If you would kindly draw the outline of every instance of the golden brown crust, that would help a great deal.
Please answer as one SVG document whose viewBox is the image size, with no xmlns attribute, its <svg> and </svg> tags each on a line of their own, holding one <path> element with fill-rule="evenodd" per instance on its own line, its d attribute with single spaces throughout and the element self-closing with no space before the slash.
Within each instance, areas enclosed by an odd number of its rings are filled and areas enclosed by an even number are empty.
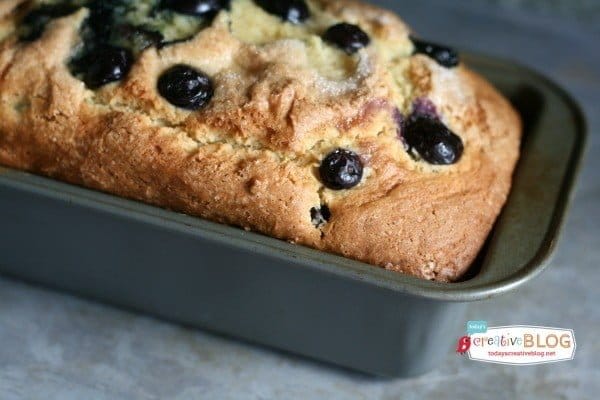
<svg viewBox="0 0 600 400">
<path fill-rule="evenodd" d="M 205 218 L 234 225 L 428 279 L 451 281 L 458 279 L 475 258 L 506 199 L 517 157 L 521 131 L 519 118 L 507 101 L 482 79 L 462 66 L 454 69 L 442 68 L 426 56 L 413 56 L 406 26 L 394 14 L 353 1 L 314 1 L 310 7 L 321 16 L 308 28 L 318 32 L 332 22 L 344 20 L 361 25 L 374 39 L 374 44 L 353 58 L 338 54 L 316 39 L 278 38 L 261 43 L 248 42 L 236 28 L 236 7 L 250 7 L 248 0 L 240 0 L 231 13 L 221 13 L 210 27 L 190 41 L 159 50 L 149 48 L 140 56 L 126 80 L 92 92 L 70 74 L 65 64 L 78 40 L 78 30 L 87 10 L 53 21 L 39 40 L 28 45 L 10 37 L 0 43 L 0 164 L 30 171 Z M 410 158 L 396 135 L 395 107 L 406 113 L 413 99 L 428 97 L 438 109 L 445 123 L 465 141 L 465 153 L 458 165 L 436 168 Z M 189 64 L 208 73 L 216 84 L 215 96 L 208 107 L 195 113 L 175 108 L 156 93 L 156 79 L 163 70 L 177 63 Z M 337 147 L 350 148 L 360 154 L 367 167 L 364 181 L 354 190 L 334 191 L 323 188 L 316 171 L 321 158 Z M 310 209 L 327 203 L 332 215 L 330 221 L 319 229 L 312 224 Z M 261 21 L 282 25 L 276 18 L 260 14 Z M 10 9 L 0 7 L 0 18 L 11 18 Z M 349 70 L 336 75 L 345 64 Z"/>
</svg>

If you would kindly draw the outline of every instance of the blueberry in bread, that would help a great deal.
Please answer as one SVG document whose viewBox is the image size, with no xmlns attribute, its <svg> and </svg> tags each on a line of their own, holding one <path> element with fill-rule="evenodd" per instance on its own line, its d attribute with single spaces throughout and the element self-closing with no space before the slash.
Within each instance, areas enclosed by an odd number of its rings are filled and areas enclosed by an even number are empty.
<svg viewBox="0 0 600 400">
<path fill-rule="evenodd" d="M 185 65 L 176 65 L 161 74 L 158 80 L 157 87 L 159 93 L 172 104 L 179 107 L 192 110 L 199 109 L 208 103 L 212 97 L 214 90 L 210 78 L 203 73 Z"/>
<path fill-rule="evenodd" d="M 442 281 L 458 280 L 475 258 L 506 199 L 518 154 L 521 131 L 518 115 L 499 93 L 462 63 L 453 49 L 418 38 L 395 14 L 353 0 L 1 0 L 0 5 L 0 164 L 232 225 L 426 279 Z"/>
<path fill-rule="evenodd" d="M 319 170 L 320 174 L 320 179 L 324 186 L 330 189 L 335 190 L 351 189 L 359 184 L 363 175 L 363 166 L 362 162 L 357 154 L 351 151 L 343 149 L 336 149 L 322 160 Z"/>
<path fill-rule="evenodd" d="M 413 42 L 415 49 L 415 53 L 420 53 L 428 56 L 434 59 L 441 65 L 449 68 L 456 67 L 459 63 L 459 57 L 457 52 L 453 49 L 433 43 L 421 40 L 417 38 L 411 37 L 411 41 Z"/>
<path fill-rule="evenodd" d="M 303 0 L 256 0 L 256 4 L 269 13 L 280 17 L 284 21 L 296 24 L 299 24 L 309 18 L 310 12 L 306 2 Z"/>
<path fill-rule="evenodd" d="M 172 10 L 179 13 L 201 17 L 204 16 L 213 15 L 224 9 L 229 9 L 229 0 L 161 0 L 160 6 L 165 9 Z"/>
<path fill-rule="evenodd" d="M 456 163 L 461 158 L 463 151 L 463 143 L 459 136 L 450 131 L 444 124 L 437 119 L 425 116 L 413 116 L 404 127 L 404 137 L 408 146 L 409 151 L 416 150 L 415 156 L 423 158 L 427 162 L 433 165 L 450 165 Z"/>
<path fill-rule="evenodd" d="M 323 36 L 323 39 L 342 49 L 348 54 L 353 54 L 370 44 L 370 37 L 356 25 L 345 23 L 339 23 L 327 29 Z"/>
</svg>

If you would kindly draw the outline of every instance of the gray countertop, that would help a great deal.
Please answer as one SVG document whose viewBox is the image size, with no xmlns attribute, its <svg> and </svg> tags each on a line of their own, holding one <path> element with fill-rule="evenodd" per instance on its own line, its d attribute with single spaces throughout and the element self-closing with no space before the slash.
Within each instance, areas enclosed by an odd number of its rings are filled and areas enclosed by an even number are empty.
<svg viewBox="0 0 600 400">
<path fill-rule="evenodd" d="M 4 400 L 21 399 L 297 399 L 325 398 L 330 399 L 362 398 L 375 399 L 513 399 L 517 398 L 564 399 L 595 399 L 600 391 L 600 312 L 599 270 L 600 202 L 600 113 L 600 62 L 597 2 L 590 0 L 577 2 L 582 8 L 569 14 L 574 18 L 559 19 L 549 6 L 541 12 L 528 5 L 520 10 L 520 3 L 543 3 L 506 0 L 498 7 L 499 0 L 487 2 L 424 0 L 419 2 L 387 1 L 425 37 L 440 38 L 457 46 L 513 59 L 543 72 L 568 89 L 584 107 L 591 133 L 587 159 L 573 207 L 555 258 L 547 272 L 517 292 L 494 300 L 470 305 L 467 318 L 487 320 L 491 325 L 528 324 L 574 328 L 578 346 L 575 361 L 531 367 L 515 367 L 476 363 L 455 355 L 449 348 L 447 360 L 435 371 L 416 379 L 387 381 L 370 378 L 303 359 L 104 306 L 0 277 L 0 398 Z"/>
</svg>

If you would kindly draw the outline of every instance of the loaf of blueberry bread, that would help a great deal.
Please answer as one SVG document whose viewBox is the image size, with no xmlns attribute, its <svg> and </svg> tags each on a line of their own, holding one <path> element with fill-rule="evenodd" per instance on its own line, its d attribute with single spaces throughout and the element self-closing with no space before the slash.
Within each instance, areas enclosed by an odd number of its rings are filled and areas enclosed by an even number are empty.
<svg viewBox="0 0 600 400">
<path fill-rule="evenodd" d="M 463 66 L 455 50 L 420 39 L 394 14 L 355 0 L 0 0 L 0 164 L 239 227 L 430 280 L 456 281 L 475 259 L 507 197 L 519 151 L 521 128 L 518 116 L 507 101 L 484 80 Z"/>
</svg>

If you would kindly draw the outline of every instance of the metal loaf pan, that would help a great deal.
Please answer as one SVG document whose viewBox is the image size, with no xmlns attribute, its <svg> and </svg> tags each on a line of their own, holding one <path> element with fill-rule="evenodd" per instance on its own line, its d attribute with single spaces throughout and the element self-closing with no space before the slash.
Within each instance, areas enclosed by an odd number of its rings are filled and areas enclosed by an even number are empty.
<svg viewBox="0 0 600 400">
<path fill-rule="evenodd" d="M 564 92 L 536 73 L 513 64 L 479 56 L 468 56 L 466 61 L 495 84 L 519 108 L 525 123 L 525 141 L 510 198 L 480 257 L 463 283 L 443 284 L 418 279 L 252 233 L 9 169 L 0 170 L 0 271 L 5 274 L 193 326 L 236 337 L 371 374 L 392 377 L 414 376 L 435 367 L 447 354 L 464 327 L 463 312 L 467 302 L 505 294 L 532 279 L 544 269 L 557 240 L 585 142 L 584 121 L 578 108 Z"/>
</svg>

